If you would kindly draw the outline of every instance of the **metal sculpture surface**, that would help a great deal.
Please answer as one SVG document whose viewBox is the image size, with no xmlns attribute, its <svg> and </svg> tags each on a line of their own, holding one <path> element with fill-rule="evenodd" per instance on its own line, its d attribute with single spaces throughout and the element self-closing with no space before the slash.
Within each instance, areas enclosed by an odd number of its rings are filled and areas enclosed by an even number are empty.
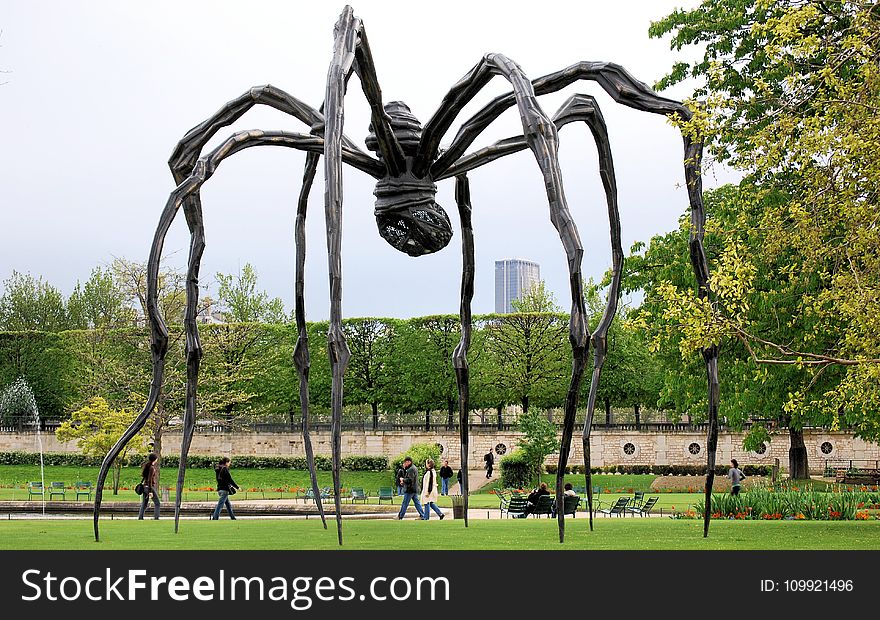
<svg viewBox="0 0 880 620">
<path fill-rule="evenodd" d="M 452 358 L 458 387 L 464 521 L 467 528 L 469 375 L 467 355 L 471 339 L 471 306 L 474 278 L 474 246 L 467 172 L 497 159 L 527 149 L 532 150 L 545 182 L 551 218 L 567 257 L 571 295 L 569 338 L 573 355 L 571 379 L 564 406 L 564 421 L 556 485 L 559 538 L 564 540 L 563 477 L 573 435 L 578 394 L 592 340 L 594 361 L 583 440 L 592 530 L 589 438 L 598 384 L 607 349 L 606 337 L 617 308 L 623 257 L 614 169 L 605 122 L 593 96 L 574 94 L 551 119 L 541 108 L 536 98 L 582 80 L 596 81 L 616 102 L 638 110 L 688 119 L 693 115 L 682 103 L 661 97 L 617 65 L 604 62 L 580 62 L 532 82 L 512 60 L 500 54 L 487 54 L 450 90 L 431 119 L 422 127 L 403 102 L 393 102 L 384 106 L 364 26 L 347 6 L 334 29 L 335 42 L 323 106 L 319 111 L 271 85 L 255 87 L 188 132 L 178 144 L 169 161 L 176 183 L 158 223 L 148 262 L 148 318 L 151 326 L 153 377 L 146 406 L 103 461 L 97 483 L 93 524 L 97 541 L 102 489 L 108 470 L 124 445 L 142 428 L 156 404 L 162 382 L 169 335 L 158 308 L 157 291 L 159 261 L 167 231 L 181 206 L 191 234 L 185 320 L 187 372 L 186 402 L 175 508 L 175 532 L 178 528 L 186 461 L 195 425 L 197 379 L 202 352 L 196 320 L 199 266 L 205 244 L 200 189 L 224 159 L 246 148 L 270 144 L 307 151 L 302 190 L 299 197 L 295 231 L 296 253 L 295 314 L 298 336 L 293 358 L 299 377 L 303 435 L 315 500 L 325 528 L 326 523 L 315 471 L 308 416 L 309 359 L 304 302 L 305 225 L 308 198 L 321 154 L 324 158 L 325 206 L 331 301 L 328 348 L 332 372 L 331 399 L 332 470 L 338 538 L 342 544 L 340 481 L 343 378 L 350 356 L 341 324 L 342 276 L 341 264 L 342 162 L 377 178 L 375 215 L 381 236 L 395 248 L 414 257 L 438 251 L 448 244 L 453 233 L 448 215 L 435 201 L 436 181 L 455 177 L 455 196 L 462 229 L 461 338 Z M 581 273 L 583 246 L 566 202 L 558 158 L 558 129 L 577 120 L 587 124 L 599 150 L 599 170 L 606 195 L 611 234 L 613 276 L 605 313 L 592 337 L 588 332 Z M 691 211 L 690 255 L 702 298 L 709 295 L 707 259 L 702 244 L 705 218 L 699 172 L 702 144 L 684 136 L 684 166 Z M 271 106 L 307 124 L 310 133 L 253 130 L 236 133 L 203 157 L 200 151 L 218 130 L 233 123 L 257 103 Z M 342 133 L 344 114 L 343 99 L 351 73 L 356 71 L 371 109 L 371 128 L 365 144 L 377 157 L 365 153 Z M 708 500 L 712 487 L 717 436 L 717 348 L 704 350 L 709 386 L 709 432 L 704 535 L 708 534 Z M 509 81 L 513 91 L 495 98 L 462 125 L 448 148 L 441 152 L 439 144 L 462 109 L 497 74 Z M 501 113 L 516 105 L 524 133 L 465 155 L 467 148 Z"/>
</svg>

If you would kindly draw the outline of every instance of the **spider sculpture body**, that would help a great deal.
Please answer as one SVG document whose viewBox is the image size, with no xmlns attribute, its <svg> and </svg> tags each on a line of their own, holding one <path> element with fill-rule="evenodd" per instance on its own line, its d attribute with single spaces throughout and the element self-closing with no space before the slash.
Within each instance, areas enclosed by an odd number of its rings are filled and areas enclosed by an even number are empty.
<svg viewBox="0 0 880 620">
<path fill-rule="evenodd" d="M 293 358 L 299 377 L 303 438 L 316 505 L 326 528 L 309 431 L 308 396 L 309 359 L 304 300 L 305 226 L 308 198 L 321 156 L 324 164 L 326 225 L 331 300 L 328 346 L 332 374 L 331 401 L 332 468 L 338 538 L 342 544 L 340 492 L 342 385 L 350 355 L 342 328 L 341 216 L 342 212 L 341 168 L 344 162 L 377 179 L 375 215 L 381 236 L 396 249 L 415 257 L 445 248 L 453 236 L 449 215 L 435 202 L 436 182 L 455 177 L 455 199 L 461 227 L 462 267 L 460 316 L 462 335 L 452 358 L 459 392 L 462 486 L 467 527 L 469 383 L 467 355 L 471 337 L 471 303 L 474 279 L 474 245 L 467 171 L 524 149 L 531 149 L 543 177 L 551 218 L 567 257 L 571 297 L 569 339 L 572 350 L 572 373 L 566 398 L 556 489 L 559 536 L 564 539 L 563 477 L 573 435 L 578 396 L 591 342 L 594 356 L 586 419 L 582 434 L 591 529 L 590 433 L 601 371 L 607 352 L 606 337 L 617 308 L 623 259 L 614 168 L 605 122 L 593 96 L 574 94 L 552 118 L 543 112 L 537 98 L 582 80 L 597 82 L 616 102 L 646 112 L 690 118 L 693 112 L 679 102 L 661 97 L 615 63 L 580 62 L 531 82 L 514 62 L 500 54 L 487 54 L 446 94 L 437 111 L 422 127 L 403 102 L 383 104 L 364 25 L 346 6 L 334 31 L 335 40 L 323 104 L 319 110 L 272 86 L 255 87 L 185 134 L 168 161 L 177 184 L 159 220 L 148 261 L 148 317 L 151 327 L 153 378 L 145 407 L 102 462 L 96 489 L 93 527 L 97 538 L 103 485 L 110 466 L 127 442 L 142 428 L 155 407 L 162 382 L 169 335 L 158 308 L 157 289 L 159 262 L 166 234 L 181 207 L 191 233 L 185 321 L 187 368 L 187 391 L 174 523 L 177 532 L 187 456 L 195 424 L 196 388 L 202 351 L 196 320 L 199 268 L 205 244 L 200 189 L 224 159 L 246 148 L 271 144 L 307 151 L 303 183 L 297 206 L 295 312 L 298 336 Z M 606 310 L 593 335 L 588 334 L 581 273 L 583 246 L 567 205 L 558 158 L 558 129 L 577 121 L 585 123 L 596 141 L 610 224 L 613 275 Z M 692 216 L 690 255 L 701 298 L 709 295 L 709 272 L 702 242 L 705 222 L 700 175 L 701 143 L 684 135 L 684 169 Z M 309 133 L 254 130 L 238 132 L 203 157 L 202 148 L 219 130 L 237 120 L 257 103 L 274 107 L 306 124 Z M 374 158 L 342 134 L 344 115 L 343 99 L 351 72 L 357 73 L 371 110 L 371 128 L 365 145 L 378 156 Z M 717 348 L 704 350 L 709 390 L 705 536 L 707 532 L 717 438 Z M 512 92 L 496 97 L 462 125 L 448 147 L 441 152 L 439 144 L 462 109 L 495 76 L 501 76 L 511 84 Z M 517 107 L 524 132 L 466 155 L 467 148 L 502 112 Z"/>
</svg>

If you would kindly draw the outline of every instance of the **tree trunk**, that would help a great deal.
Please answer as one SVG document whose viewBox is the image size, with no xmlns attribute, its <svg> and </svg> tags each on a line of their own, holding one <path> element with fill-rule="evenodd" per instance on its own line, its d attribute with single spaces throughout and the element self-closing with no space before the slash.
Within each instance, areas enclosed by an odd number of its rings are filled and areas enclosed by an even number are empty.
<svg viewBox="0 0 880 620">
<path fill-rule="evenodd" d="M 640 406 L 637 402 L 634 406 L 634 410 L 636 429 L 639 430 L 640 428 Z"/>
<path fill-rule="evenodd" d="M 803 438 L 803 431 L 799 429 L 789 428 L 790 439 L 789 460 L 789 464 L 790 478 L 796 480 L 809 479 L 808 455 Z"/>
<path fill-rule="evenodd" d="M 430 431 L 430 427 L 431 423 L 430 418 L 430 410 L 426 408 L 425 413 L 425 429 L 426 431 Z"/>
<path fill-rule="evenodd" d="M 612 421 L 612 415 L 610 399 L 604 399 L 605 411 L 605 422 L 606 426 L 611 425 Z"/>
<path fill-rule="evenodd" d="M 372 429 L 377 431 L 379 423 L 378 403 L 374 401 L 371 403 L 372 411 Z"/>
<path fill-rule="evenodd" d="M 113 486 L 113 494 L 118 495 L 120 481 L 121 465 L 121 461 L 118 457 L 114 463 Z"/>
<path fill-rule="evenodd" d="M 446 428 L 451 431 L 454 427 L 454 411 L 456 402 L 449 398 L 447 400 L 447 415 Z"/>
<path fill-rule="evenodd" d="M 526 395 L 522 397 L 522 406 L 523 414 L 527 414 L 528 413 L 529 405 L 529 397 L 530 396 Z"/>
<path fill-rule="evenodd" d="M 498 430 L 503 430 L 503 405 L 499 404 L 496 408 L 497 412 L 497 426 Z"/>
</svg>

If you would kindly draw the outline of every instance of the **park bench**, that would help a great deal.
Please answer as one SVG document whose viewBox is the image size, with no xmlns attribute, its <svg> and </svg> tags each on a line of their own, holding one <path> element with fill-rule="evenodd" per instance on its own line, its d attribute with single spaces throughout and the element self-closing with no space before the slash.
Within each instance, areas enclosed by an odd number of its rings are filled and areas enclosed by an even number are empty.
<svg viewBox="0 0 880 620">
<path fill-rule="evenodd" d="M 27 489 L 28 487 L 28 500 L 35 496 L 45 497 L 44 492 L 43 483 L 39 481 L 34 482 L 28 482 Z"/>
<path fill-rule="evenodd" d="M 550 518 L 553 514 L 554 497 L 551 495 L 543 495 L 539 496 L 535 505 L 529 513 L 537 517 L 541 515 L 546 515 Z"/>
<path fill-rule="evenodd" d="M 75 485 L 76 496 L 74 497 L 78 500 L 82 494 L 89 500 L 91 500 L 92 490 L 92 481 L 77 481 Z"/>
<path fill-rule="evenodd" d="M 51 482 L 49 493 L 49 497 L 50 501 L 55 495 L 61 495 L 62 500 L 66 499 L 66 491 L 64 482 Z"/>
</svg>

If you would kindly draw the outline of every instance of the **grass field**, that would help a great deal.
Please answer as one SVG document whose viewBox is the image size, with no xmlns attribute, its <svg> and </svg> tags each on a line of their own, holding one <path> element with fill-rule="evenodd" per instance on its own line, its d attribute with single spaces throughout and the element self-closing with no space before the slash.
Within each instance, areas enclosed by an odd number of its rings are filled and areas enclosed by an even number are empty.
<svg viewBox="0 0 880 620">
<path fill-rule="evenodd" d="M 472 521 L 466 530 L 460 520 L 429 521 L 348 520 L 344 524 L 344 548 L 352 550 L 525 550 L 529 549 L 608 550 L 841 550 L 880 549 L 880 522 L 712 521 L 709 539 L 702 538 L 702 523 L 696 520 L 649 519 L 602 519 L 596 521 L 595 531 L 589 532 L 586 520 L 567 520 L 566 543 L 559 544 L 555 520 L 545 519 L 494 521 Z M 20 520 L 0 521 L 0 550 L 63 549 L 67 550 L 176 549 L 254 549 L 337 549 L 335 527 L 324 530 L 318 520 L 183 520 L 176 536 L 173 531 L 173 520 L 105 520 L 101 522 L 102 541 L 94 543 L 91 520 Z"/>
</svg>

